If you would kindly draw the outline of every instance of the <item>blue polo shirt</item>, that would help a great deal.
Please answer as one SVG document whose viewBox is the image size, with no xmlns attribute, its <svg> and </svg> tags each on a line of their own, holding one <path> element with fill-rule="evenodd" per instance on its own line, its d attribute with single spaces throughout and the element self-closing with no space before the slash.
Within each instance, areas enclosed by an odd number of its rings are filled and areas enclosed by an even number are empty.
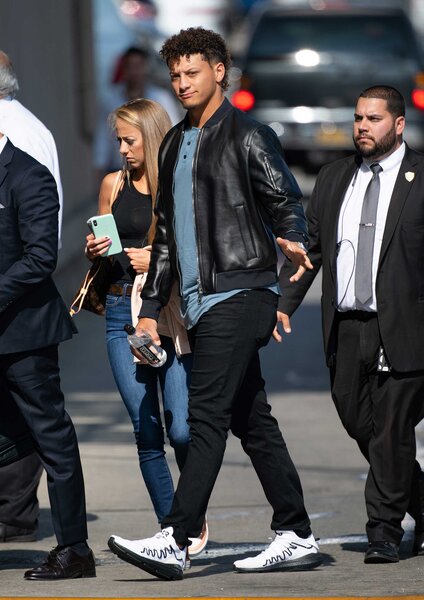
<svg viewBox="0 0 424 600">
<path fill-rule="evenodd" d="M 181 284 L 181 292 L 182 296 L 181 311 L 187 329 L 193 328 L 203 314 L 216 304 L 225 300 L 245 289 L 236 289 L 226 292 L 202 295 L 199 287 L 200 279 L 196 238 L 196 228 L 194 211 L 193 196 L 192 165 L 201 129 L 192 127 L 184 131 L 174 174 L 173 189 L 175 224 L 174 222 Z M 279 287 L 276 283 L 266 288 L 279 294 Z"/>
</svg>

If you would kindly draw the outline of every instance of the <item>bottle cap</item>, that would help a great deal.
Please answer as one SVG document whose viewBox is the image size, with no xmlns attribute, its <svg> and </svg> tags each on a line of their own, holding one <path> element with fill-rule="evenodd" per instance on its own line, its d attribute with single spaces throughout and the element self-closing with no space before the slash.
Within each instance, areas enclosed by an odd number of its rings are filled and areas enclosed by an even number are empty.
<svg viewBox="0 0 424 600">
<path fill-rule="evenodd" d="M 136 330 L 135 329 L 132 324 L 128 324 L 128 323 L 124 325 L 124 330 L 125 330 L 127 334 L 132 335 L 134 334 Z"/>
</svg>

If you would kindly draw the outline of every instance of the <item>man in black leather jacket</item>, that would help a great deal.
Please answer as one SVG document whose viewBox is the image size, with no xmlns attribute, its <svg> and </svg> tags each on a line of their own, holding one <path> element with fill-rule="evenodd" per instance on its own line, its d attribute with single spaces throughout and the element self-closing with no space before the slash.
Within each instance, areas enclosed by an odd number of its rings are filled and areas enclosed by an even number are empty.
<svg viewBox="0 0 424 600">
<path fill-rule="evenodd" d="M 305 218 L 300 200 L 301 193 L 283 158 L 279 141 L 271 129 L 256 122 L 235 108 L 224 97 L 231 58 L 220 35 L 200 28 L 189 28 L 172 37 L 164 44 L 161 53 L 168 65 L 175 94 L 187 111 L 186 119 L 168 132 L 160 151 L 156 233 L 147 281 L 142 294 L 143 303 L 137 330 L 146 329 L 159 344 L 156 323 L 161 307 L 167 303 L 173 282 L 178 279 L 182 298 L 182 311 L 194 350 L 189 406 L 190 441 L 187 459 L 179 480 L 171 513 L 162 522 L 162 531 L 153 538 L 131 541 L 113 535 L 108 542 L 111 550 L 124 560 L 163 579 L 182 579 L 190 538 L 199 536 L 212 489 L 222 463 L 228 430 L 240 438 L 243 448 L 250 458 L 274 512 L 271 526 L 277 535 L 269 547 L 257 556 L 234 562 L 236 571 L 257 572 L 314 568 L 322 562 L 304 505 L 301 484 L 275 419 L 271 416 L 261 375 L 258 350 L 269 341 L 275 327 L 278 296 L 276 243 L 298 269 L 291 279 L 297 282 L 300 272 L 311 267 L 303 242 L 307 241 Z"/>
</svg>

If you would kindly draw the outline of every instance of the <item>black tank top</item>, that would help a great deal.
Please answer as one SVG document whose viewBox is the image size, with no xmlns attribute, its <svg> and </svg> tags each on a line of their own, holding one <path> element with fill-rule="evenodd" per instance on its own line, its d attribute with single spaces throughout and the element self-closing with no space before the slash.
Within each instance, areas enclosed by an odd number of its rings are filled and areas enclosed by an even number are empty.
<svg viewBox="0 0 424 600">
<path fill-rule="evenodd" d="M 151 223 L 152 213 L 152 202 L 151 195 L 144 194 L 137 191 L 132 182 L 125 181 L 125 183 L 112 206 L 112 213 L 115 219 L 122 246 L 123 248 L 130 247 L 140 248 L 147 244 L 147 235 Z M 133 282 L 136 275 L 135 271 L 131 265 L 128 256 L 123 250 L 122 252 L 114 256 L 110 283 L 116 283 L 120 284 Z"/>
</svg>

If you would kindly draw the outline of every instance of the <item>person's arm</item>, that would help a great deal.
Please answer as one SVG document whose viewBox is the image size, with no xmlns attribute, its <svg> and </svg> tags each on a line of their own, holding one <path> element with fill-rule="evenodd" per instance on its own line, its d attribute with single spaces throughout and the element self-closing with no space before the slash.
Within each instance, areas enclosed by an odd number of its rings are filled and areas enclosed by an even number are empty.
<svg viewBox="0 0 424 600">
<path fill-rule="evenodd" d="M 98 215 L 109 214 L 111 211 L 110 201 L 112 192 L 117 176 L 117 172 L 113 172 L 105 176 L 102 181 L 100 186 L 98 204 Z M 88 259 L 92 261 L 101 256 L 106 252 L 111 243 L 110 239 L 106 237 L 95 238 L 95 236 L 91 233 L 86 236 L 86 242 L 85 253 Z"/>
<path fill-rule="evenodd" d="M 143 301 L 139 317 L 158 320 L 161 308 L 168 303 L 169 298 L 174 278 L 172 274 L 169 256 L 167 233 L 164 211 L 160 193 L 158 193 L 155 211 L 157 217 L 155 235 L 152 245 L 149 268 L 145 284 L 142 291 L 141 296 Z"/>
<path fill-rule="evenodd" d="M 56 145 L 53 136 L 49 130 L 48 132 L 48 147 L 50 158 L 50 163 L 48 164 L 43 161 L 38 161 L 47 166 L 55 179 L 57 187 L 59 203 L 58 224 L 58 238 L 59 250 L 61 247 L 61 235 L 62 231 L 63 209 L 63 191 L 60 174 L 59 163 Z"/>
<path fill-rule="evenodd" d="M 307 253 L 299 244 L 308 244 L 308 237 L 306 221 L 301 201 L 302 195 L 295 179 L 285 163 L 280 143 L 274 132 L 269 127 L 263 126 L 257 128 L 252 137 L 249 155 L 249 167 L 255 198 L 259 201 L 278 244 L 285 255 L 296 266 L 296 270 L 292 277 L 292 281 L 296 281 L 301 278 L 306 270 L 312 269 Z"/>
<path fill-rule="evenodd" d="M 131 265 L 137 274 L 147 273 L 149 269 L 151 254 L 152 245 L 147 245 L 141 248 L 130 247 L 124 248 L 124 251 L 127 255 L 129 259 Z"/>
<path fill-rule="evenodd" d="M 301 200 L 302 193 L 295 179 L 284 160 L 281 144 L 273 131 L 269 127 L 263 126 L 257 128 L 252 137 L 249 154 L 249 171 L 255 197 L 266 214 L 273 233 L 276 237 L 306 243 L 308 242 L 308 234 L 306 220 Z"/>
<path fill-rule="evenodd" d="M 159 164 L 159 169 L 158 178 L 159 184 L 155 202 L 155 214 L 156 218 L 155 233 L 154 239 L 152 245 L 149 268 L 146 280 L 141 294 L 142 302 L 143 300 L 139 318 L 147 318 L 157 321 L 159 317 L 162 307 L 168 303 L 175 277 L 172 271 L 169 254 L 168 241 L 168 234 L 166 224 L 164 204 L 169 200 L 163 197 L 160 183 L 162 179 L 162 170 L 165 157 L 173 138 L 176 134 L 175 129 L 171 129 L 165 137 L 160 147 L 158 160 Z"/>
<path fill-rule="evenodd" d="M 11 192 L 15 197 L 15 208 L 17 217 L 16 234 L 19 234 L 22 251 L 19 257 L 0 277 L 0 312 L 4 311 L 7 307 L 25 294 L 30 293 L 32 288 L 40 284 L 52 274 L 56 267 L 58 247 L 57 240 L 59 203 L 56 182 L 47 168 L 37 162 L 27 166 L 21 177 L 17 179 L 16 186 Z"/>
<path fill-rule="evenodd" d="M 136 329 L 139 336 L 143 330 L 150 335 L 154 343 L 160 345 L 161 343 L 157 328 L 157 322 L 163 305 L 167 304 L 168 298 L 163 296 L 164 292 L 162 283 L 166 282 L 170 276 L 170 266 L 165 221 L 164 214 L 161 207 L 160 194 L 158 193 L 157 201 L 155 209 L 155 213 L 157 218 L 155 236 L 152 244 L 150 261 L 148 273 L 145 284 L 141 293 L 142 304 Z"/>
<path fill-rule="evenodd" d="M 320 225 L 318 212 L 320 191 L 320 175 L 319 175 L 307 207 L 306 213 L 309 235 L 309 242 L 308 255 L 314 269 L 305 272 L 303 277 L 299 280 L 293 280 L 293 275 L 295 271 L 295 266 L 286 260 L 280 271 L 279 280 L 282 295 L 279 300 L 277 315 L 277 324 L 281 324 L 284 332 L 287 334 L 291 332 L 290 317 L 296 310 L 301 303 L 319 271 L 322 263 L 320 232 Z M 281 342 L 282 338 L 276 326 L 273 335 L 274 339 Z"/>
</svg>

